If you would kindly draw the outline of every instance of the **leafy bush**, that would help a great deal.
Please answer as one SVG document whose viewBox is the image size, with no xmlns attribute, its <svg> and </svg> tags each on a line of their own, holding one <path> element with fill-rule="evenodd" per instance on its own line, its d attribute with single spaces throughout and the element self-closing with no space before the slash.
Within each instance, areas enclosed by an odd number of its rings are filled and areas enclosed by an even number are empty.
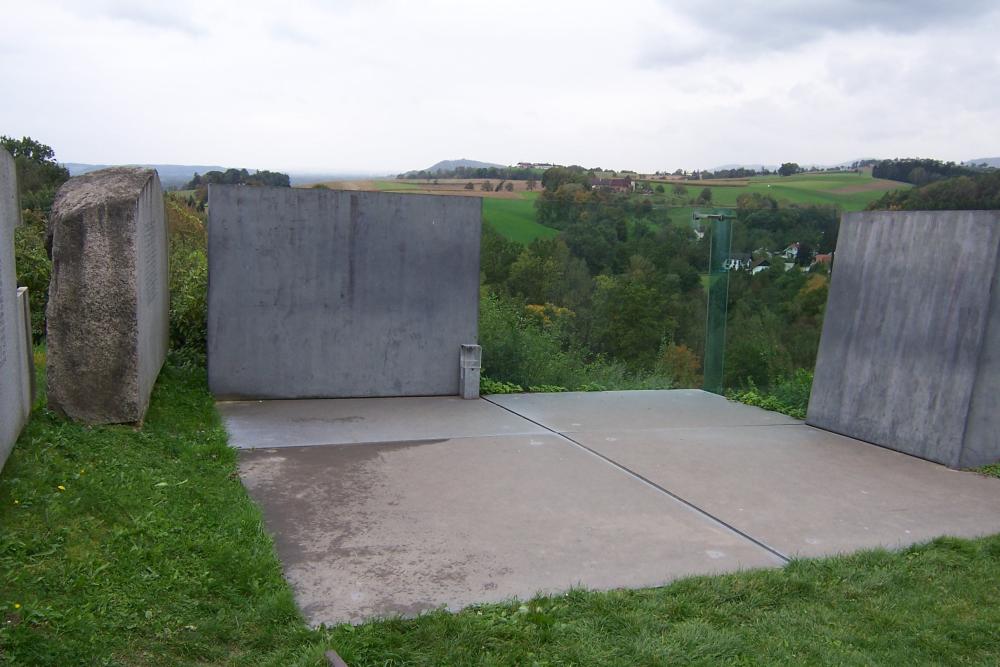
<svg viewBox="0 0 1000 667">
<path fill-rule="evenodd" d="M 33 338 L 37 344 L 45 336 L 46 326 L 45 316 L 48 297 L 48 289 L 51 273 L 51 264 L 45 247 L 46 223 L 41 214 L 32 210 L 24 210 L 23 219 L 25 224 L 15 230 L 14 237 L 15 260 L 18 285 L 28 287 L 31 312 Z"/>
<path fill-rule="evenodd" d="M 181 351 L 186 360 L 195 362 L 203 361 L 206 349 L 207 329 L 207 284 L 208 274 L 207 257 L 203 248 L 193 247 L 185 242 L 172 242 L 171 247 L 170 270 L 170 293 L 169 326 L 171 347 L 176 351 Z"/>
<path fill-rule="evenodd" d="M 524 391 L 521 386 L 513 383 L 498 381 L 493 380 L 483 374 L 480 379 L 480 390 L 481 394 L 490 394 L 494 395 L 503 394 L 521 393 Z"/>
<path fill-rule="evenodd" d="M 727 398 L 747 404 L 782 413 L 797 419 L 805 419 L 806 415 L 813 377 L 812 372 L 800 368 L 791 375 L 776 382 L 771 389 L 766 391 L 759 389 L 751 382 L 749 388 L 738 391 L 728 392 Z"/>
<path fill-rule="evenodd" d="M 203 222 L 191 208 L 172 196 L 168 196 L 165 201 L 168 226 L 170 230 L 170 262 L 169 281 L 170 293 L 169 326 L 171 347 L 176 360 L 196 364 L 203 364 L 205 359 L 207 334 L 207 289 L 208 273 L 206 236 Z"/>
<path fill-rule="evenodd" d="M 564 349 L 556 333 L 540 324 L 537 318 L 527 315 L 521 305 L 512 299 L 484 288 L 480 296 L 480 343 L 483 349 L 483 369 L 493 380 L 531 388 L 542 388 L 546 391 L 562 390 L 595 390 L 596 385 L 604 389 L 650 389 L 670 388 L 672 383 L 669 377 L 657 372 L 642 374 L 630 372 L 624 364 L 608 360 L 601 355 L 589 360 L 577 349 Z"/>
</svg>

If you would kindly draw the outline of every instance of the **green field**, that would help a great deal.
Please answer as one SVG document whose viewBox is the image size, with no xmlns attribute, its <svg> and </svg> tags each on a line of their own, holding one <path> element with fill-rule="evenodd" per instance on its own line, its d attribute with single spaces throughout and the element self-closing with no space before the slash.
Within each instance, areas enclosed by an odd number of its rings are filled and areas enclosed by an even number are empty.
<svg viewBox="0 0 1000 667">
<path fill-rule="evenodd" d="M 551 238 L 558 234 L 557 230 L 544 226 L 536 222 L 536 215 L 534 203 L 538 195 L 534 193 L 526 193 L 519 199 L 483 198 L 483 214 L 484 220 L 494 227 L 499 233 L 509 239 L 525 245 L 537 238 Z"/>
<path fill-rule="evenodd" d="M 801 174 L 787 177 L 771 176 L 754 177 L 737 184 L 730 181 L 706 180 L 685 184 L 688 198 L 697 197 L 703 188 L 710 187 L 712 192 L 712 204 L 719 206 L 735 206 L 740 195 L 754 192 L 773 197 L 780 203 L 801 204 L 834 204 L 846 211 L 859 211 L 889 190 L 912 187 L 904 183 L 873 178 L 868 174 L 846 173 L 821 173 Z M 667 201 L 670 201 L 674 183 L 663 183 L 667 191 Z"/>
<path fill-rule="evenodd" d="M 372 182 L 375 188 L 380 191 L 395 192 L 422 190 L 420 185 L 402 180 L 376 180 Z"/>
</svg>

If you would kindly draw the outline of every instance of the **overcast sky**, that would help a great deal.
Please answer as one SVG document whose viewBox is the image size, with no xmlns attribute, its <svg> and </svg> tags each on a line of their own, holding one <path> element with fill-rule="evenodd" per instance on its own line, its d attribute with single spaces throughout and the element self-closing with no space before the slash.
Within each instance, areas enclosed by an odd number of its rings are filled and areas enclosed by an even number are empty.
<svg viewBox="0 0 1000 667">
<path fill-rule="evenodd" d="M 731 2 L 601 1 L 465 2 L 353 0 L 243 0 L 223 3 L 210 0 L 0 0 L 4 28 L 0 49 L 0 134 L 31 136 L 53 146 L 60 160 L 69 162 L 214 164 L 288 170 L 401 171 L 459 157 L 502 163 L 543 161 L 645 171 L 705 168 L 727 163 L 834 163 L 864 157 L 917 156 L 956 160 L 1000 155 L 1000 1 L 775 0 Z"/>
</svg>

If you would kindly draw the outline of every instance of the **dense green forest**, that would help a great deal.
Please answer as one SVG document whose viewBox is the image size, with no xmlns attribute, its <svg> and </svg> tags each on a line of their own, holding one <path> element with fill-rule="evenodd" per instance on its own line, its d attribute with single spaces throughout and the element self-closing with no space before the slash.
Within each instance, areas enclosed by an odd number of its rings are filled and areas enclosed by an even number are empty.
<svg viewBox="0 0 1000 667">
<path fill-rule="evenodd" d="M 951 162 L 944 162 L 932 159 L 897 159 L 876 161 L 872 168 L 872 177 L 881 178 L 919 185 L 923 185 L 934 181 L 961 176 L 973 175 L 980 172 L 980 168 L 969 167 Z"/>
<path fill-rule="evenodd" d="M 936 181 L 913 189 L 890 191 L 868 206 L 869 210 L 991 210 L 1000 209 L 1000 170 L 992 170 Z"/>
<path fill-rule="evenodd" d="M 688 220 L 671 220 L 668 210 L 654 208 L 646 198 L 589 188 L 587 171 L 578 167 L 549 169 L 542 177 L 543 190 L 536 203 L 539 222 L 561 231 L 557 238 L 537 240 L 525 247 L 504 239 L 489 227 L 484 227 L 483 255 L 483 320 L 484 373 L 491 378 L 527 385 L 559 385 L 574 389 L 584 384 L 571 369 L 587 366 L 617 378 L 613 387 L 666 385 L 699 386 L 705 334 L 706 296 L 702 277 L 708 270 L 708 243 Z M 814 253 L 829 253 L 835 245 L 840 216 L 834 207 L 779 205 L 773 198 L 755 194 L 741 198 L 734 229 L 732 253 L 753 254 L 760 262 L 796 243 L 800 254 L 790 260 L 774 260 L 754 276 L 748 271 L 732 271 L 730 278 L 726 383 L 731 387 L 772 385 L 791 377 L 796 369 L 811 369 L 814 362 L 827 291 L 827 265 L 811 266 Z M 519 356 L 504 342 L 513 336 L 521 337 Z M 534 359 L 554 359 L 539 370 Z M 568 368 L 560 371 L 560 358 Z"/>
</svg>

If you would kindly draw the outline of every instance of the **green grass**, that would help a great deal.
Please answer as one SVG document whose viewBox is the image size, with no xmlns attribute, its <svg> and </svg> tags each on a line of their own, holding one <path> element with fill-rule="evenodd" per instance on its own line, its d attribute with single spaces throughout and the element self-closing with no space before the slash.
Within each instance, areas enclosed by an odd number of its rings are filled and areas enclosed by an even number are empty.
<svg viewBox="0 0 1000 667">
<path fill-rule="evenodd" d="M 537 193 L 524 193 L 520 199 L 483 198 L 483 218 L 501 234 L 510 240 L 526 245 L 537 238 L 550 238 L 556 236 L 559 231 L 539 224 L 536 220 L 536 214 L 534 203 L 537 197 Z"/>
<path fill-rule="evenodd" d="M 333 646 L 350 665 L 614 665 L 721 664 L 744 665 L 995 664 L 1000 645 L 1000 535 L 976 540 L 942 539 L 898 552 L 872 551 L 845 557 L 796 561 L 785 568 L 681 580 L 665 587 L 632 591 L 584 592 L 470 608 L 454 615 L 440 610 L 415 619 L 375 621 L 356 627 L 307 629 L 297 612 L 259 514 L 237 478 L 235 453 L 229 449 L 206 386 L 204 370 L 167 365 L 159 379 L 145 426 L 86 427 L 67 423 L 38 406 L 0 478 L 0 665 L 323 665 L 322 651 Z"/>
<path fill-rule="evenodd" d="M 116 426 L 90 428 L 65 422 L 39 405 L 0 476 L 0 609 L 5 618 L 0 628 L 0 665 L 159 665 L 280 663 L 309 653 L 311 640 L 318 639 L 303 626 L 258 513 L 235 474 L 235 453 L 229 447 L 205 385 L 204 370 L 168 367 L 161 374 L 144 427 Z"/>
<path fill-rule="evenodd" d="M 579 592 L 514 604 L 473 608 L 456 615 L 439 612 L 411 621 L 393 621 L 335 630 L 330 639 L 349 665 L 806 665 L 995 664 L 1000 647 L 1000 535 L 976 541 L 942 539 L 897 553 L 870 551 L 848 557 L 795 561 L 782 570 L 759 570 L 724 576 L 690 578 L 662 588 L 604 593 Z"/>
<path fill-rule="evenodd" d="M 403 180 L 376 180 L 372 182 L 376 189 L 380 191 L 394 192 L 420 190 L 424 188 L 421 185 Z"/>
</svg>

